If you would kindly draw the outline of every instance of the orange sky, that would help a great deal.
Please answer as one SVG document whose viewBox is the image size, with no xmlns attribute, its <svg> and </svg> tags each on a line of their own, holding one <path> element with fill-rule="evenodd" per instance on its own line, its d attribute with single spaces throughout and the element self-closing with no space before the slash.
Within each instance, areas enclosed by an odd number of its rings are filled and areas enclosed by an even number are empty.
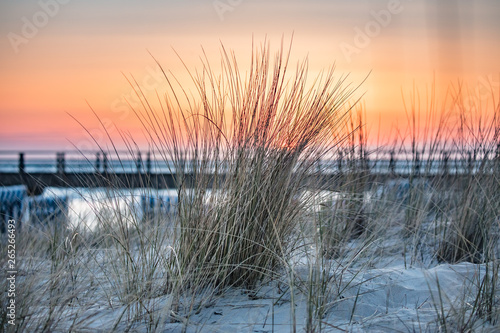
<svg viewBox="0 0 500 333">
<path fill-rule="evenodd" d="M 246 70 L 250 56 L 252 38 L 259 43 L 267 36 L 274 51 L 278 49 L 283 34 L 287 40 L 294 33 L 292 57 L 295 61 L 308 57 L 311 76 L 335 63 L 339 74 L 350 72 L 353 83 L 359 82 L 371 71 L 370 76 L 358 93 L 364 93 L 368 125 L 373 136 L 380 127 L 384 133 L 397 124 L 404 127 L 406 120 L 400 91 L 410 92 L 414 82 L 424 91 L 435 79 L 440 91 L 460 79 L 486 99 L 486 85 L 490 84 L 498 90 L 500 79 L 500 1 L 490 0 L 473 2 L 464 0 L 423 1 L 353 1 L 325 0 L 303 1 L 226 0 L 181 2 L 172 0 L 152 1 L 108 1 L 103 4 L 97 1 L 40 0 L 36 1 L 1 1 L 0 6 L 0 31 L 3 37 L 0 42 L 0 149 L 68 149 L 74 145 L 81 149 L 94 148 L 88 134 L 69 114 L 76 118 L 99 139 L 105 137 L 90 109 L 88 102 L 101 118 L 141 140 L 141 127 L 135 116 L 128 111 L 123 97 L 131 99 L 131 88 L 122 74 L 133 75 L 149 92 L 165 90 L 165 85 L 148 50 L 166 67 L 181 77 L 186 74 L 172 49 L 176 50 L 190 68 L 198 67 L 202 44 L 212 62 L 219 62 L 219 47 L 221 41 L 238 55 L 242 72 Z M 358 35 L 361 30 L 369 37 Z"/>
</svg>

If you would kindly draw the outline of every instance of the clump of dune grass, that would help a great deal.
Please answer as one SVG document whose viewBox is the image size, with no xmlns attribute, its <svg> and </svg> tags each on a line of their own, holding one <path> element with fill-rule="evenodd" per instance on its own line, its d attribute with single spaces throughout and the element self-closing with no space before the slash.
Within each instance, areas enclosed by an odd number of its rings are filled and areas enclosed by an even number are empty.
<svg viewBox="0 0 500 333">
<path fill-rule="evenodd" d="M 440 185 L 443 180 L 439 177 L 441 158 L 440 153 L 446 150 L 450 133 L 450 113 L 447 109 L 447 100 L 440 101 L 436 98 L 434 83 L 426 93 L 426 102 L 421 104 L 420 92 L 414 87 L 410 97 L 410 101 L 404 103 L 408 122 L 408 138 L 403 137 L 399 151 L 407 156 L 408 174 L 408 189 L 405 199 L 405 233 L 419 242 L 421 237 L 421 226 L 427 219 L 431 202 L 429 194 L 433 188 Z M 434 182 L 426 181 L 429 176 Z M 405 140 L 409 139 L 408 144 Z"/>
<path fill-rule="evenodd" d="M 438 260 L 454 263 L 462 261 L 483 262 L 493 259 L 492 250 L 497 244 L 498 198 L 498 178 L 494 172 L 496 151 L 498 144 L 498 106 L 492 98 L 493 104 L 487 105 L 479 103 L 465 105 L 464 100 L 468 93 L 460 85 L 458 90 L 449 89 L 444 100 L 440 101 L 436 98 L 434 84 L 426 93 L 426 103 L 421 103 L 422 98 L 419 90 L 415 87 L 405 105 L 408 122 L 408 133 L 398 132 L 391 149 L 393 156 L 397 156 L 401 164 L 398 171 L 388 170 L 397 183 L 392 190 L 386 186 L 378 200 L 384 205 L 377 209 L 390 209 L 394 212 L 403 210 L 403 217 L 394 214 L 394 218 L 402 220 L 405 240 L 404 253 L 410 253 L 411 263 L 423 259 L 425 251 L 431 251 Z"/>
<path fill-rule="evenodd" d="M 498 285 L 499 279 L 498 274 L 499 264 L 498 260 L 486 264 L 476 266 L 469 275 L 465 277 L 464 283 L 460 288 L 460 293 L 451 297 L 444 292 L 442 284 L 437 276 L 435 278 L 437 289 L 436 293 L 431 293 L 431 297 L 436 317 L 436 329 L 443 332 L 465 332 L 486 331 L 497 328 L 500 312 L 499 307 L 500 299 L 498 291 Z"/>
<path fill-rule="evenodd" d="M 42 220 L 32 218 L 23 223 L 23 229 L 16 234 L 16 289 L 15 293 L 16 309 L 15 325 L 7 324 L 2 322 L 2 328 L 9 332 L 38 331 L 57 331 L 64 327 L 78 327 L 79 312 L 85 308 L 81 302 L 92 293 L 83 282 L 83 277 L 88 268 L 84 267 L 89 261 L 80 243 L 79 234 L 67 228 L 67 213 L 47 216 Z M 2 250 L 6 244 L 1 242 Z M 64 213 L 64 208 L 60 208 Z"/>
<path fill-rule="evenodd" d="M 355 114 L 351 113 L 346 117 L 343 125 L 344 139 L 336 148 L 335 153 L 337 161 L 337 172 L 329 181 L 328 188 L 332 189 L 337 193 L 337 197 L 333 200 L 327 209 L 323 209 L 321 218 L 324 223 L 321 227 L 324 234 L 321 238 L 326 244 L 323 244 L 324 254 L 330 257 L 342 257 L 346 242 L 359 237 L 367 230 L 367 221 L 365 195 L 368 189 L 369 172 L 367 145 L 367 135 L 365 125 L 363 121 L 363 108 L 359 106 Z"/>
<path fill-rule="evenodd" d="M 140 211 L 137 194 L 125 191 L 119 192 L 115 190 L 106 194 L 105 198 L 88 198 L 93 201 L 97 199 L 104 204 L 95 205 L 98 228 L 93 233 L 97 238 L 98 245 L 102 250 L 102 254 L 93 256 L 94 263 L 98 265 L 104 277 L 102 283 L 108 285 L 112 291 L 108 296 L 108 302 L 123 305 L 123 311 L 116 325 L 121 324 L 122 319 L 132 327 L 138 323 L 144 323 L 148 329 L 152 329 L 158 325 L 163 309 L 155 298 L 168 294 L 173 294 L 178 281 L 177 275 L 169 264 L 169 245 L 171 241 L 169 229 L 168 216 L 161 218 L 146 216 Z M 153 196 L 150 190 L 146 189 L 141 191 L 144 195 Z"/>
<path fill-rule="evenodd" d="M 497 170 L 498 164 L 497 158 L 500 136 L 500 104 L 495 104 L 495 98 L 492 99 L 492 105 L 484 105 L 479 101 L 472 100 L 471 104 L 466 105 L 464 101 L 465 89 L 459 86 L 455 94 L 454 106 L 457 110 L 458 116 L 456 140 L 453 144 L 463 164 L 461 168 L 461 176 L 457 177 L 456 183 L 451 185 L 454 190 L 452 204 L 449 208 L 450 223 L 443 228 L 442 240 L 438 252 L 438 257 L 442 260 L 449 262 L 469 261 L 478 263 L 493 260 L 497 257 L 498 227 L 498 222 L 500 215 L 500 183 Z"/>
<path fill-rule="evenodd" d="M 97 221 L 80 216 L 69 225 L 65 220 L 70 218 L 71 214 L 47 219 L 42 222 L 35 218 L 27 220 L 17 238 L 18 275 L 16 281 L 16 326 L 2 324 L 4 329 L 14 332 L 33 331 L 63 332 L 100 329 L 100 321 L 107 331 L 123 331 L 137 329 L 150 332 L 154 331 L 167 320 L 174 318 L 177 308 L 175 303 L 176 289 L 180 280 L 174 267 L 170 267 L 171 227 L 165 217 L 144 220 L 142 214 L 138 209 L 137 198 L 133 191 L 114 189 L 79 194 L 87 203 Z M 156 195 L 149 189 L 143 189 L 144 193 L 151 196 Z"/>
<path fill-rule="evenodd" d="M 425 247 L 429 246 L 429 239 L 436 239 L 432 231 L 436 227 L 429 224 L 433 217 L 433 193 L 443 193 L 449 188 L 448 179 L 442 170 L 442 152 L 448 151 L 450 143 L 449 139 L 451 132 L 451 117 L 447 99 L 438 101 L 434 82 L 425 92 L 425 102 L 420 101 L 424 98 L 418 88 L 414 86 L 409 97 L 403 97 L 405 111 L 407 118 L 407 133 L 399 133 L 399 143 L 394 145 L 392 151 L 405 158 L 406 165 L 403 171 L 405 179 L 404 187 L 400 194 L 401 207 L 404 211 L 403 226 L 405 267 L 408 253 L 410 260 L 410 265 L 424 258 Z"/>
<path fill-rule="evenodd" d="M 365 281 L 358 277 L 371 262 L 371 258 L 366 258 L 366 252 L 369 252 L 374 240 L 378 235 L 374 233 L 372 237 L 366 235 L 358 244 L 349 244 L 354 240 L 358 240 L 358 235 L 354 234 L 348 225 L 357 222 L 354 220 L 336 220 L 340 225 L 336 234 L 332 234 L 333 220 L 330 214 L 338 214 L 337 209 L 324 209 L 312 212 L 305 224 L 314 227 L 307 232 L 307 227 L 303 227 L 304 232 L 303 239 L 306 243 L 302 250 L 307 262 L 307 271 L 305 276 L 298 276 L 295 281 L 297 289 L 305 296 L 306 306 L 306 323 L 305 328 L 306 332 L 321 332 L 326 329 L 341 329 L 331 324 L 325 319 L 334 311 L 335 307 L 348 300 L 353 300 L 343 295 L 355 289 L 359 290 Z M 349 321 L 352 322 L 356 307 L 356 300 L 358 296 L 355 296 L 354 302 Z M 366 259 L 363 263 L 360 258 Z M 321 202 L 321 198 L 315 199 Z M 334 252 L 335 258 L 331 258 Z M 341 217 L 345 219 L 345 215 Z"/>
<path fill-rule="evenodd" d="M 152 101 L 146 101 L 140 87 L 136 87 L 137 94 L 143 99 L 143 109 L 136 111 L 157 150 L 174 163 L 179 199 L 178 214 L 176 218 L 178 237 L 175 245 L 182 275 L 190 277 L 190 285 L 220 287 L 229 286 L 252 286 L 262 279 L 271 277 L 283 267 L 283 261 L 289 254 L 294 242 L 293 238 L 301 208 L 298 196 L 317 178 L 314 174 L 315 163 L 330 150 L 340 138 L 337 128 L 346 111 L 344 105 L 355 89 L 345 82 L 346 76 L 335 79 L 333 69 L 324 72 L 310 84 L 307 78 L 307 61 L 300 63 L 293 74 L 289 74 L 289 53 L 282 48 L 272 57 L 267 44 L 252 54 L 250 70 L 243 79 L 235 55 L 222 48 L 222 73 L 219 77 L 212 71 L 207 57 L 202 60 L 202 69 L 195 73 L 189 72 L 197 89 L 197 98 L 191 98 L 182 88 L 174 87 L 176 78 L 164 71 L 170 92 L 153 107 Z"/>
</svg>

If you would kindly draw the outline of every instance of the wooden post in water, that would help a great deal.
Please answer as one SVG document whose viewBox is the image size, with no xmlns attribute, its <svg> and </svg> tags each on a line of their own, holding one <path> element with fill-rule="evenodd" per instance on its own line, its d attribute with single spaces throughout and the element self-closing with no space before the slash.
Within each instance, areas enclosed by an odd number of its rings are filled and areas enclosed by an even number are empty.
<svg viewBox="0 0 500 333">
<path fill-rule="evenodd" d="M 22 152 L 20 153 L 19 154 L 19 158 L 18 169 L 20 174 L 24 174 L 25 172 L 25 168 L 24 153 Z"/>
<path fill-rule="evenodd" d="M 470 151 L 466 154 L 468 154 L 467 169 L 468 176 L 469 175 L 471 175 L 473 171 L 473 164 L 472 153 Z"/>
<path fill-rule="evenodd" d="M 367 174 L 370 169 L 370 161 L 368 156 L 366 152 L 367 151 L 363 149 L 360 156 L 362 165 L 361 168 L 362 168 L 362 172 Z"/>
<path fill-rule="evenodd" d="M 98 152 L 96 153 L 96 157 L 95 168 L 97 173 L 101 172 L 100 171 L 100 152 Z"/>
<path fill-rule="evenodd" d="M 141 172 L 142 164 L 142 160 L 141 153 L 139 150 L 137 154 L 137 159 L 136 163 L 137 173 L 140 174 Z"/>
<path fill-rule="evenodd" d="M 149 174 L 151 173 L 151 153 L 149 150 L 147 154 L 146 165 L 146 173 Z"/>
<path fill-rule="evenodd" d="M 418 177 L 420 174 L 420 158 L 419 153 L 420 152 L 416 151 L 414 156 L 414 176 Z"/>
<path fill-rule="evenodd" d="M 342 168 L 343 152 L 341 151 L 339 151 L 338 164 L 338 172 L 341 173 L 342 173 Z"/>
<path fill-rule="evenodd" d="M 63 152 L 60 152 L 56 153 L 56 169 L 58 174 L 64 174 L 65 172 L 65 153 Z"/>
<path fill-rule="evenodd" d="M 390 174 L 393 176 L 395 175 L 395 154 L 394 150 L 391 150 L 390 155 L 389 166 L 388 166 Z"/>
<path fill-rule="evenodd" d="M 103 158 L 103 172 L 105 175 L 108 171 L 108 163 L 107 154 L 104 152 L 102 152 Z"/>
<path fill-rule="evenodd" d="M 442 153 L 443 164 L 442 167 L 443 176 L 447 176 L 449 171 L 449 164 L 448 166 L 449 160 L 449 154 L 447 151 L 443 150 Z"/>
<path fill-rule="evenodd" d="M 488 151 L 485 151 L 481 162 L 479 166 L 479 171 L 478 169 L 479 174 L 481 174 L 486 171 L 487 171 L 488 165 Z"/>
</svg>

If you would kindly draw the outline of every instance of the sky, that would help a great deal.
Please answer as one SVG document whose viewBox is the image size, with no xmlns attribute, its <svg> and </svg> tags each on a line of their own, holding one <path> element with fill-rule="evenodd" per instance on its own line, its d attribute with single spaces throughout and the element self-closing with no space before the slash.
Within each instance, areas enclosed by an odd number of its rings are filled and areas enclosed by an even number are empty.
<svg viewBox="0 0 500 333">
<path fill-rule="evenodd" d="M 282 39 L 289 41 L 293 34 L 292 61 L 298 61 L 307 57 L 311 76 L 335 64 L 338 76 L 349 73 L 349 80 L 355 85 L 367 78 L 357 92 L 365 106 L 367 126 L 372 137 L 406 125 L 407 120 L 403 102 L 416 86 L 423 97 L 434 82 L 439 96 L 450 84 L 465 83 L 478 98 L 488 98 L 488 87 L 500 90 L 500 0 L 392 0 L 386 1 L 308 0 L 194 0 L 190 1 L 170 0 L 139 1 L 127 0 L 98 1 L 94 0 L 0 0 L 0 150 L 73 149 L 96 149 L 92 137 L 99 142 L 106 141 L 106 135 L 99 125 L 96 113 L 114 139 L 124 133 L 141 142 L 145 132 L 125 101 L 135 104 L 128 78 L 134 77 L 148 94 L 165 91 L 166 86 L 153 57 L 182 80 L 188 76 L 176 52 L 190 69 L 199 68 L 202 49 L 215 65 L 219 61 L 221 43 L 236 53 L 242 71 L 248 70 L 253 41 L 257 45 L 267 40 L 273 50 L 278 50 Z"/>
</svg>

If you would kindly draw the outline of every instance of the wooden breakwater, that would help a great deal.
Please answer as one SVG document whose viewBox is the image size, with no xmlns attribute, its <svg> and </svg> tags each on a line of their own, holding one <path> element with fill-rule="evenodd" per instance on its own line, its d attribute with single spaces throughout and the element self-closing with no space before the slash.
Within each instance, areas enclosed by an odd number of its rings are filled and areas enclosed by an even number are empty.
<svg viewBox="0 0 500 333">
<path fill-rule="evenodd" d="M 121 188 L 151 188 L 156 189 L 175 188 L 179 186 L 192 187 L 198 177 L 211 178 L 213 174 L 197 174 L 190 165 L 190 161 L 186 160 L 182 170 L 177 170 L 173 162 L 165 160 L 164 155 L 152 152 L 136 152 L 133 157 L 128 151 L 109 153 L 101 151 L 84 152 L 80 151 L 66 152 L 40 151 L 24 152 L 0 151 L 0 186 L 26 185 L 28 195 L 36 195 L 42 193 L 45 187 L 75 187 L 96 188 L 100 187 Z M 329 159 L 318 161 L 317 166 L 303 183 L 324 185 L 331 190 L 335 190 L 355 178 L 364 178 L 366 184 L 381 183 L 391 179 L 415 177 L 426 179 L 432 182 L 437 179 L 443 184 L 469 177 L 473 174 L 498 177 L 500 161 L 498 148 L 496 154 L 489 156 L 476 151 L 465 152 L 443 151 L 432 155 L 416 152 L 406 154 L 392 150 L 379 150 L 371 154 L 362 154 L 360 158 L 341 153 Z M 220 179 L 226 176 L 223 170 L 219 172 L 216 178 Z"/>
</svg>

